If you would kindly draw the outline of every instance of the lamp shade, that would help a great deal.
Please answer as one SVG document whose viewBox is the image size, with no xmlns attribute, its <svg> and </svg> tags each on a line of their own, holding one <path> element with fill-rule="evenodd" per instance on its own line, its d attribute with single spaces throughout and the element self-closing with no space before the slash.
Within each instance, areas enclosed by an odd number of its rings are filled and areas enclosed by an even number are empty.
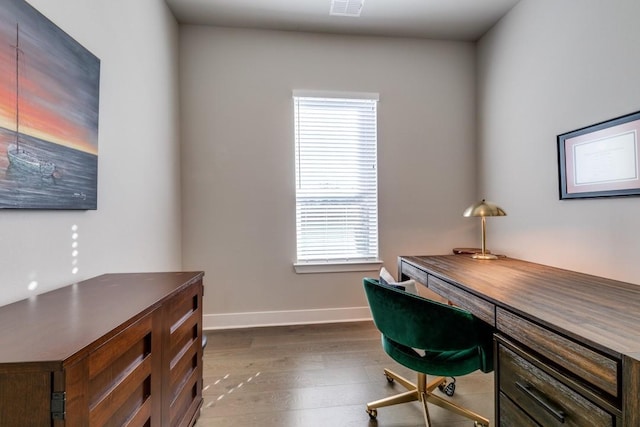
<svg viewBox="0 0 640 427">
<path fill-rule="evenodd" d="M 481 202 L 477 202 L 465 209 L 463 213 L 463 217 L 477 217 L 500 216 L 506 216 L 507 214 L 503 209 L 491 202 L 487 202 L 484 198 Z"/>
</svg>

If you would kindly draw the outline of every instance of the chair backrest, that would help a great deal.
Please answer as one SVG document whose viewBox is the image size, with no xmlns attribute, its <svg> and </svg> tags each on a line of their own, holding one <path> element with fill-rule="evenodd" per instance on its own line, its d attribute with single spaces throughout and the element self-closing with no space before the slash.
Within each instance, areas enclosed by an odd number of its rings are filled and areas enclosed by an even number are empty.
<svg viewBox="0 0 640 427">
<path fill-rule="evenodd" d="M 404 346 L 425 350 L 438 351 L 449 351 L 466 349 L 478 345 L 484 339 L 482 322 L 474 317 L 470 312 L 452 306 L 427 299 L 387 286 L 379 284 L 377 280 L 364 278 L 364 287 L 375 325 L 384 336 Z"/>
</svg>

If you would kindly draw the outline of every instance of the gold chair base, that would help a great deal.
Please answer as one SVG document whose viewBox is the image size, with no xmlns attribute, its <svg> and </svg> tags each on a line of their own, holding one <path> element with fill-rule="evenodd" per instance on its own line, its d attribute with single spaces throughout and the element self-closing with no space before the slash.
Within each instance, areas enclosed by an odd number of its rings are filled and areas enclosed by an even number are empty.
<svg viewBox="0 0 640 427">
<path fill-rule="evenodd" d="M 377 409 L 383 407 L 414 401 L 420 401 L 422 408 L 426 426 L 430 427 L 430 420 L 427 402 L 434 404 L 470 419 L 474 421 L 476 426 L 489 426 L 489 420 L 473 412 L 437 395 L 432 392 L 441 385 L 446 383 L 446 377 L 437 377 L 429 383 L 426 382 L 427 376 L 422 373 L 418 373 L 418 382 L 416 384 L 393 372 L 384 368 L 384 374 L 390 382 L 395 381 L 405 387 L 409 391 L 392 396 L 374 401 L 367 404 L 367 412 L 374 419 L 377 415 Z"/>
</svg>

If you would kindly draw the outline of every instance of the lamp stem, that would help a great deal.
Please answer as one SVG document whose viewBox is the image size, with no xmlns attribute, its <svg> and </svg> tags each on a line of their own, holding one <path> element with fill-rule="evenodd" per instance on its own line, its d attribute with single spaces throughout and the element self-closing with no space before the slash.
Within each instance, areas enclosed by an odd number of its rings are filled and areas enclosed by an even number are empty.
<svg viewBox="0 0 640 427">
<path fill-rule="evenodd" d="M 486 217 L 482 215 L 481 219 L 481 223 L 482 243 L 481 248 L 482 256 L 485 257 L 486 255 Z"/>
<path fill-rule="evenodd" d="M 486 217 L 482 215 L 481 219 L 482 231 L 482 240 L 481 253 L 476 253 L 472 255 L 472 258 L 477 259 L 490 260 L 497 259 L 497 256 L 492 254 L 488 254 L 486 248 Z"/>
</svg>

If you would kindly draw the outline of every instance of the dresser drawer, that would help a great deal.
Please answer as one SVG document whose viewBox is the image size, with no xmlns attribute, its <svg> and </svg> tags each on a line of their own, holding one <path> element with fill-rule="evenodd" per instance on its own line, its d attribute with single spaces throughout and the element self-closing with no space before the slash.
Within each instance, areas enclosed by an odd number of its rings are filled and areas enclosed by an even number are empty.
<svg viewBox="0 0 640 427">
<path fill-rule="evenodd" d="M 468 292 L 454 285 L 444 281 L 434 276 L 428 276 L 428 288 L 447 299 L 457 306 L 467 310 L 480 319 L 494 327 L 495 325 L 495 306 L 491 303 Z"/>
<path fill-rule="evenodd" d="M 544 371 L 520 355 L 500 343 L 498 343 L 498 382 L 501 395 L 500 402 L 500 419 L 517 420 L 526 419 L 525 414 L 542 426 L 549 427 L 561 426 L 566 427 L 588 426 L 593 427 L 610 427 L 615 425 L 614 416 Z M 517 410 L 510 402 L 514 403 L 525 413 L 518 415 Z M 502 403 L 507 397 L 510 401 L 503 408 Z M 501 422 L 501 426 L 507 426 L 511 424 Z M 547 366 L 546 369 L 553 370 Z"/>
<path fill-rule="evenodd" d="M 496 317 L 496 326 L 498 330 L 511 337 L 584 380 L 614 397 L 619 396 L 617 379 L 619 369 L 617 361 L 594 351 L 505 310 L 498 307 Z"/>
</svg>

